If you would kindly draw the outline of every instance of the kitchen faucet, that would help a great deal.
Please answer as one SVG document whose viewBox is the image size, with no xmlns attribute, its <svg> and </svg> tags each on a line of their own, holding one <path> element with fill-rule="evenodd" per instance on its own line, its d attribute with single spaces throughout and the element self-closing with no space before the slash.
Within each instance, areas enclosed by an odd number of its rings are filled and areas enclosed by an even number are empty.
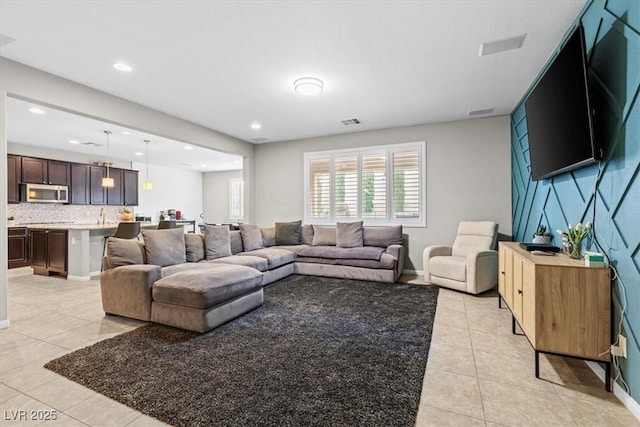
<svg viewBox="0 0 640 427">
<path fill-rule="evenodd" d="M 103 224 L 104 226 L 106 217 L 104 207 L 101 207 L 99 215 L 98 224 L 99 226 L 100 224 L 100 218 L 102 218 L 102 226 Z"/>
</svg>

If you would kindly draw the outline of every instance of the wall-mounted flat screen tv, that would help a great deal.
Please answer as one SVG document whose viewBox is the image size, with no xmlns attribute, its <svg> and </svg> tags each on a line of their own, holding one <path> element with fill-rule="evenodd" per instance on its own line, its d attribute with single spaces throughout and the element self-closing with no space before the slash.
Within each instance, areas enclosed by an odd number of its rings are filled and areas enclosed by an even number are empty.
<svg viewBox="0 0 640 427">
<path fill-rule="evenodd" d="M 587 73 L 587 60 L 583 27 L 579 24 L 569 37 L 551 64 L 542 76 L 526 100 L 525 105 L 532 175 L 533 180 L 545 179 L 593 163 L 602 158 L 602 153 L 594 138 L 592 114 Z"/>
</svg>

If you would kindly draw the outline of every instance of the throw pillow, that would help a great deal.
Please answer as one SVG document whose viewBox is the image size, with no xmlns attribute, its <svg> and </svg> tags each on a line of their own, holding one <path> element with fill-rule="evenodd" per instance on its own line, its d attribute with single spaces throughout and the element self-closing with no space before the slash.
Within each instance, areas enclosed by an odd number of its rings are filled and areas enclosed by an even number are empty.
<svg viewBox="0 0 640 427">
<path fill-rule="evenodd" d="M 336 228 L 332 227 L 323 227 L 313 225 L 314 231 L 313 246 L 336 246 L 337 241 L 336 238 Z"/>
<path fill-rule="evenodd" d="M 265 247 L 270 247 L 275 245 L 275 227 L 271 227 L 267 228 L 261 228 L 261 231 L 263 243 Z"/>
<path fill-rule="evenodd" d="M 205 252 L 207 260 L 211 260 L 232 255 L 231 251 L 230 236 L 230 230 L 228 226 L 215 226 L 205 225 Z"/>
<path fill-rule="evenodd" d="M 107 259 L 106 261 L 109 268 L 113 268 L 124 265 L 146 264 L 147 262 L 144 243 L 141 241 L 109 237 L 107 243 Z"/>
<path fill-rule="evenodd" d="M 392 226 L 368 227 L 364 228 L 363 235 L 364 245 L 369 246 L 383 247 L 385 248 L 391 245 L 403 245 L 402 230 L 402 225 L 390 225 Z"/>
<path fill-rule="evenodd" d="M 230 244 L 232 256 L 238 253 L 243 252 L 243 247 L 242 238 L 239 230 L 231 230 L 230 233 Z"/>
<path fill-rule="evenodd" d="M 205 259 L 204 248 L 204 235 L 200 234 L 189 233 L 185 234 L 186 258 L 187 262 L 197 262 Z"/>
<path fill-rule="evenodd" d="M 298 245 L 300 241 L 302 220 L 297 221 L 283 223 L 275 222 L 275 245 Z"/>
<path fill-rule="evenodd" d="M 314 232 L 314 230 L 313 225 L 303 225 L 302 228 L 301 233 L 300 240 L 302 244 L 311 245 L 313 244 Z"/>
<path fill-rule="evenodd" d="M 242 239 L 243 245 L 245 251 L 251 251 L 262 248 L 264 247 L 263 243 L 262 234 L 259 226 L 255 225 L 243 224 L 239 226 Z"/>
<path fill-rule="evenodd" d="M 337 246 L 345 248 L 358 247 L 363 247 L 363 221 L 356 221 L 358 222 L 344 223 L 337 222 L 336 235 Z"/>
<path fill-rule="evenodd" d="M 148 263 L 160 266 L 167 266 L 186 262 L 184 230 L 181 226 L 180 228 L 155 230 L 142 230 Z"/>
</svg>

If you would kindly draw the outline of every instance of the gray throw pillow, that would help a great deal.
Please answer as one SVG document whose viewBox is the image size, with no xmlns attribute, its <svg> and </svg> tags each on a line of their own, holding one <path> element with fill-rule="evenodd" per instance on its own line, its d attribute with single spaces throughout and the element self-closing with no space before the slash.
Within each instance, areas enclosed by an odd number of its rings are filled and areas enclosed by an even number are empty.
<svg viewBox="0 0 640 427">
<path fill-rule="evenodd" d="M 337 246 L 342 248 L 363 247 L 363 221 L 356 221 L 358 222 L 343 223 L 337 222 L 336 235 Z"/>
<path fill-rule="evenodd" d="M 109 237 L 107 243 L 107 264 L 109 268 L 113 268 L 124 265 L 146 264 L 147 261 L 144 242 L 136 240 L 121 239 L 112 237 Z"/>
<path fill-rule="evenodd" d="M 302 220 L 297 221 L 283 223 L 275 222 L 275 245 L 298 245 L 300 241 Z"/>
<path fill-rule="evenodd" d="M 189 233 L 185 234 L 186 258 L 187 262 L 197 262 L 205 259 L 204 248 L 204 235 L 200 234 Z"/>
<path fill-rule="evenodd" d="M 230 230 L 228 226 L 215 226 L 205 225 L 205 251 L 207 260 L 211 260 L 232 255 L 231 251 L 230 236 Z"/>
<path fill-rule="evenodd" d="M 241 234 L 239 230 L 231 230 L 230 233 L 230 244 L 232 256 L 238 253 L 243 252 L 243 246 Z"/>
<path fill-rule="evenodd" d="M 267 228 L 261 228 L 261 232 L 262 236 L 263 244 L 266 247 L 270 247 L 275 245 L 275 227 L 269 227 Z"/>
<path fill-rule="evenodd" d="M 313 244 L 314 232 L 314 230 L 313 225 L 303 225 L 302 227 L 300 239 L 302 244 L 311 245 Z"/>
<path fill-rule="evenodd" d="M 167 266 L 186 262 L 184 230 L 181 226 L 180 228 L 155 230 L 142 230 L 148 263 L 160 266 Z"/>
<path fill-rule="evenodd" d="M 371 246 L 381 247 L 385 248 L 391 245 L 403 245 L 402 230 L 402 225 L 390 225 L 392 226 L 366 227 L 365 226 L 363 234 L 364 245 Z"/>
<path fill-rule="evenodd" d="M 243 246 L 245 251 L 251 251 L 262 248 L 264 247 L 260 227 L 256 225 L 243 224 L 239 226 L 240 228 L 240 233 L 242 238 Z"/>
<path fill-rule="evenodd" d="M 313 246 L 336 246 L 337 241 L 336 238 L 336 227 L 323 227 L 314 225 L 314 231 Z"/>
</svg>

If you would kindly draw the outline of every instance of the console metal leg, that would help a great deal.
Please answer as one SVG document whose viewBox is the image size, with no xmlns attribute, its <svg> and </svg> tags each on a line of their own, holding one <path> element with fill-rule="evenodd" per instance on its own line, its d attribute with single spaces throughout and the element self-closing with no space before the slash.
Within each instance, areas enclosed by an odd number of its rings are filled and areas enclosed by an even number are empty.
<svg viewBox="0 0 640 427">
<path fill-rule="evenodd" d="M 605 362 L 605 387 L 608 392 L 612 392 L 611 373 L 612 375 L 612 363 L 610 362 Z"/>
<path fill-rule="evenodd" d="M 498 308 L 501 309 L 502 307 L 502 299 L 500 295 L 498 295 Z"/>
<path fill-rule="evenodd" d="M 512 334 L 516 335 L 516 321 L 514 316 L 512 314 Z"/>
<path fill-rule="evenodd" d="M 536 378 L 540 378 L 539 375 L 539 353 L 536 349 L 535 352 L 535 376 Z"/>
</svg>

